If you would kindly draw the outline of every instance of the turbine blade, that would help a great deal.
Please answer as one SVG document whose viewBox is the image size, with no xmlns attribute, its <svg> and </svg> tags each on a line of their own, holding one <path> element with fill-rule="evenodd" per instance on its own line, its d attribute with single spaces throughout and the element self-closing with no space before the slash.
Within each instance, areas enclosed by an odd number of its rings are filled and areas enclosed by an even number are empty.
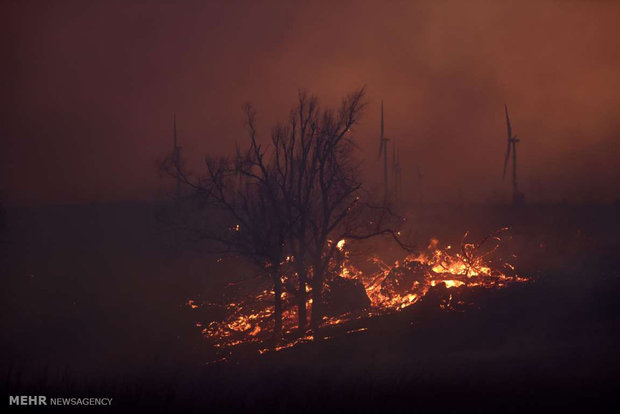
<svg viewBox="0 0 620 414">
<path fill-rule="evenodd" d="M 381 114 L 380 135 L 380 141 L 379 145 L 378 156 L 377 158 L 380 158 L 384 149 L 385 140 L 384 139 L 384 115 L 383 100 L 381 100 Z"/>
<path fill-rule="evenodd" d="M 510 142 L 509 141 L 507 148 L 504 165 L 503 171 L 502 180 L 504 180 L 506 172 L 508 161 L 509 163 L 509 159 L 511 148 Z"/>
</svg>

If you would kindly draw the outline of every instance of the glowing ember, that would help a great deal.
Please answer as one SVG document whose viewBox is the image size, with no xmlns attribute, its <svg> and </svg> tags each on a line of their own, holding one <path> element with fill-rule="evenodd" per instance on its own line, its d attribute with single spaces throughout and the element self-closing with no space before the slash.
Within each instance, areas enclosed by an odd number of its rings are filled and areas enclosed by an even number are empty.
<svg viewBox="0 0 620 414">
<path fill-rule="evenodd" d="M 514 274 L 514 267 L 510 264 L 495 265 L 487 258 L 496 248 L 481 255 L 478 251 L 481 244 L 464 243 L 459 253 L 450 253 L 451 247 L 441 250 L 437 239 L 432 239 L 424 253 L 416 255 L 412 254 L 390 266 L 377 258 L 370 259 L 379 269 L 368 275 L 357 269 L 350 261 L 343 239 L 335 245 L 343 253 L 339 263 L 334 263 L 335 277 L 341 280 L 349 280 L 353 283 L 361 283 L 371 305 L 360 312 L 346 312 L 342 314 L 323 318 L 322 327 L 338 327 L 352 320 L 366 317 L 383 315 L 403 309 L 417 303 L 433 288 L 442 285 L 449 289 L 473 287 L 499 288 L 515 282 L 522 282 L 526 280 Z M 296 335 L 298 318 L 294 292 L 283 291 L 282 334 L 280 338 L 273 338 L 274 325 L 273 290 L 265 287 L 259 294 L 225 305 L 227 316 L 222 320 L 209 323 L 197 323 L 203 334 L 216 348 L 228 350 L 242 344 L 255 343 L 262 344 L 268 341 L 274 341 L 274 345 L 260 349 L 260 353 L 285 349 L 315 339 L 312 335 Z M 455 301 L 451 293 L 448 298 L 444 298 L 438 307 L 448 310 L 456 310 L 453 304 L 462 305 L 462 301 Z M 282 276 L 283 287 L 297 284 L 296 275 L 292 270 L 290 275 Z M 193 300 L 188 300 L 187 306 L 195 310 L 200 305 Z M 368 328 L 349 329 L 346 333 L 363 332 Z M 309 299 L 306 303 L 310 312 L 313 300 Z M 292 258 L 287 257 L 283 265 L 292 262 Z M 306 291 L 310 293 L 310 287 L 306 284 Z M 214 304 L 201 304 L 208 307 Z"/>
</svg>

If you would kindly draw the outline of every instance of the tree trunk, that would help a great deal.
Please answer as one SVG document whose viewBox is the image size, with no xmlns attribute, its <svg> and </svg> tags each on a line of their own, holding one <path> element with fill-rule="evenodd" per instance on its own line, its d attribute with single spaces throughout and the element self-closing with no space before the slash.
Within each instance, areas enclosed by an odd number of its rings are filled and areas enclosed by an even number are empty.
<svg viewBox="0 0 620 414">
<path fill-rule="evenodd" d="M 306 287 L 306 282 L 300 278 L 299 289 L 297 293 L 298 318 L 298 328 L 300 333 L 304 333 L 306 329 L 307 323 L 307 311 L 306 304 L 307 300 Z"/>
<path fill-rule="evenodd" d="M 319 268 L 315 265 L 315 268 L 312 283 L 312 297 L 311 320 L 311 327 L 315 334 L 320 326 L 322 319 L 322 311 L 321 307 L 322 301 L 322 293 L 323 281 L 324 277 L 323 272 L 315 270 Z"/>
<path fill-rule="evenodd" d="M 279 272 L 274 272 L 272 275 L 274 286 L 274 322 L 275 320 L 274 329 L 274 337 L 278 338 L 280 336 L 282 329 L 282 282 L 280 278 Z"/>
<path fill-rule="evenodd" d="M 308 321 L 307 312 L 307 295 L 306 291 L 307 281 L 307 271 L 304 258 L 306 253 L 305 244 L 303 240 L 300 240 L 298 255 L 295 263 L 299 281 L 299 287 L 297 291 L 297 296 L 296 298 L 298 310 L 298 329 L 300 334 L 304 334 L 306 330 Z"/>
</svg>

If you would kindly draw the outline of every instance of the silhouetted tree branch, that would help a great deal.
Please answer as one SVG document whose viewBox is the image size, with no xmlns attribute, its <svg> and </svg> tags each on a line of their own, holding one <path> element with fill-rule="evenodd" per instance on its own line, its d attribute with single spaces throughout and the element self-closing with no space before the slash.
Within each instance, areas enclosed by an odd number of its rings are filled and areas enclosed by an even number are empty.
<svg viewBox="0 0 620 414">
<path fill-rule="evenodd" d="M 322 320 L 322 292 L 330 276 L 330 263 L 336 260 L 337 242 L 342 239 L 362 240 L 383 235 L 389 236 L 404 248 L 409 247 L 399 240 L 398 228 L 403 220 L 386 208 L 373 205 L 360 180 L 359 163 L 356 158 L 353 130 L 363 112 L 365 89 L 361 88 L 345 97 L 337 110 L 320 108 L 317 98 L 302 91 L 286 123 L 278 124 L 273 128 L 269 145 L 262 146 L 257 139 L 256 112 L 251 105 L 244 106 L 249 138 L 247 146 L 237 146 L 234 157 L 205 157 L 206 174 L 196 179 L 170 162 L 161 167 L 193 191 L 192 199 L 200 206 L 199 215 L 203 219 L 192 223 L 194 233 L 215 243 L 216 249 L 249 257 L 270 275 L 275 294 L 276 333 L 281 328 L 282 307 L 281 294 L 284 288 L 296 297 L 300 332 L 304 332 L 307 326 L 307 289 L 311 286 L 312 302 L 311 326 L 317 330 Z M 284 275 L 283 264 L 291 262 L 291 271 Z"/>
</svg>

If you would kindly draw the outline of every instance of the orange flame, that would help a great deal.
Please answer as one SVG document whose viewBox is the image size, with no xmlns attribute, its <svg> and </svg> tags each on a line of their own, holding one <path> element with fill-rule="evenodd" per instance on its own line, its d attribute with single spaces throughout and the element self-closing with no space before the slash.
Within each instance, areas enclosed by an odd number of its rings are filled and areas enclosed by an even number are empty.
<svg viewBox="0 0 620 414">
<path fill-rule="evenodd" d="M 371 304 L 365 313 L 355 314 L 350 313 L 336 317 L 325 317 L 322 324 L 325 328 L 339 326 L 353 319 L 384 314 L 406 308 L 420 301 L 432 288 L 443 284 L 448 289 L 472 286 L 493 287 L 503 287 L 512 282 L 522 282 L 527 280 L 516 275 L 509 276 L 488 261 L 485 255 L 475 255 L 476 246 L 469 244 L 463 244 L 461 253 L 450 254 L 451 247 L 441 250 L 437 239 L 431 239 L 426 252 L 416 255 L 410 255 L 390 266 L 376 257 L 370 258 L 379 270 L 371 274 L 365 274 L 350 263 L 345 250 L 345 240 L 340 240 L 335 246 L 344 253 L 342 263 L 338 264 L 336 273 L 339 277 L 358 280 L 362 283 Z M 264 289 L 258 294 L 225 306 L 229 313 L 225 320 L 197 324 L 205 337 L 211 340 L 216 348 L 227 349 L 240 345 L 254 342 L 261 343 L 270 338 L 274 328 L 273 289 Z M 284 307 L 282 318 L 282 326 L 283 338 L 279 344 L 271 349 L 265 348 L 258 352 L 263 353 L 268 351 L 285 349 L 313 339 L 312 335 L 300 337 L 295 337 L 297 318 L 297 312 L 292 294 L 284 292 L 282 296 Z M 440 308 L 454 310 L 452 293 L 450 297 L 442 302 Z M 284 285 L 293 281 L 294 276 L 283 275 L 281 279 Z M 200 306 L 191 298 L 186 304 L 194 310 Z M 514 272 L 514 266 L 504 262 L 503 267 L 509 272 Z M 348 332 L 361 332 L 367 328 L 359 328 Z M 293 261 L 289 256 L 285 262 Z M 306 290 L 310 293 L 310 288 L 306 285 Z M 311 307 L 311 299 L 307 301 Z"/>
</svg>

